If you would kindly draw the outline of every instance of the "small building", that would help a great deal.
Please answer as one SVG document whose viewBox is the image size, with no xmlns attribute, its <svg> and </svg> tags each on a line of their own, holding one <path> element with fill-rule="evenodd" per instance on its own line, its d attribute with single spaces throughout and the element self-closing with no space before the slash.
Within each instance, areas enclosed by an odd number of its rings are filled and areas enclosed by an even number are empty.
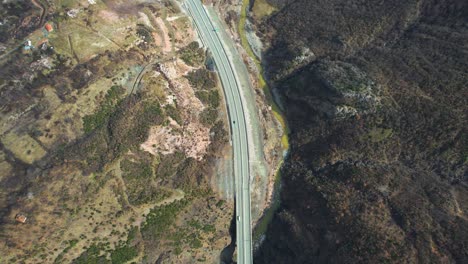
<svg viewBox="0 0 468 264">
<path fill-rule="evenodd" d="M 27 218 L 24 214 L 20 213 L 18 213 L 17 215 L 16 213 L 15 219 L 16 221 L 24 224 L 25 223 L 26 223 Z"/>
<path fill-rule="evenodd" d="M 29 51 L 29 50 L 33 49 L 32 42 L 29 40 L 28 40 L 24 43 L 24 47 L 23 47 L 25 51 Z"/>
<path fill-rule="evenodd" d="M 44 27 L 47 31 L 48 32 L 52 32 L 54 30 L 52 25 L 50 23 L 46 23 Z"/>
<path fill-rule="evenodd" d="M 48 40 L 49 39 L 46 38 L 42 39 L 39 43 L 38 41 L 37 47 L 42 50 L 46 50 L 48 46 Z"/>
</svg>

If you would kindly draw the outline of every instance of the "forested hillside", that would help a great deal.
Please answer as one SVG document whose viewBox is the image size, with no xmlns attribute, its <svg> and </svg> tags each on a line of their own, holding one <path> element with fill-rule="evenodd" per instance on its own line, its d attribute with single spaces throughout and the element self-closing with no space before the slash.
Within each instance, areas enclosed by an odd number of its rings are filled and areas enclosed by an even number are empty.
<svg viewBox="0 0 468 264">
<path fill-rule="evenodd" d="M 290 130 L 291 150 L 282 172 L 281 207 L 270 226 L 263 244 L 256 254 L 256 263 L 464 263 L 468 262 L 467 181 L 467 121 L 466 117 L 468 88 L 468 2 L 459 0 L 443 1 L 374 1 L 340 0 L 318 1 L 304 0 L 271 2 L 278 9 L 272 15 L 256 22 L 257 29 L 269 47 L 265 52 L 264 64 L 271 84 L 277 88 L 283 99 Z"/>
</svg>

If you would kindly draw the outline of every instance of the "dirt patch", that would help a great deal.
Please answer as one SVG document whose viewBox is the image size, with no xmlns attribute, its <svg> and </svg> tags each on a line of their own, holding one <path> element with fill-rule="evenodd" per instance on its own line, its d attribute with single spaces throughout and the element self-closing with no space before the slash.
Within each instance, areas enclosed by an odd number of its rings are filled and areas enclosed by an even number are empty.
<svg viewBox="0 0 468 264">
<path fill-rule="evenodd" d="M 106 10 L 102 10 L 98 12 L 101 17 L 109 22 L 115 22 L 119 21 L 119 15 L 117 13 L 110 11 Z"/>
<path fill-rule="evenodd" d="M 155 20 L 156 23 L 159 29 L 161 30 L 162 34 L 163 43 L 162 50 L 164 53 L 168 53 L 171 52 L 172 49 L 171 42 L 168 32 L 168 30 L 162 18 L 158 17 Z"/>
<path fill-rule="evenodd" d="M 201 123 L 199 115 L 205 108 L 201 101 L 195 95 L 193 88 L 183 76 L 193 69 L 180 60 L 161 64 L 158 71 L 164 76 L 168 83 L 166 88 L 167 100 L 167 104 L 176 106 L 179 111 L 181 123 L 177 123 L 174 119 L 170 118 L 165 126 L 156 126 L 151 128 L 147 141 L 141 145 L 142 149 L 153 154 L 160 152 L 163 154 L 169 154 L 180 150 L 188 156 L 200 161 L 207 152 L 208 145 L 210 144 L 210 138 L 209 127 Z"/>
</svg>

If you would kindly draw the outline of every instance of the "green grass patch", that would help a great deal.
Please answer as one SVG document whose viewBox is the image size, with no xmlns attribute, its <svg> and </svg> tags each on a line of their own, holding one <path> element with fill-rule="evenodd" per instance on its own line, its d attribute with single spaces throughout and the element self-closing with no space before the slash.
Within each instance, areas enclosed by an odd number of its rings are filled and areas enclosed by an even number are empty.
<svg viewBox="0 0 468 264">
<path fill-rule="evenodd" d="M 206 224 L 208 225 L 204 225 L 202 228 L 202 231 L 206 233 L 210 232 L 212 233 L 216 232 L 216 227 L 215 229 L 214 225 Z"/>
<path fill-rule="evenodd" d="M 220 200 L 216 203 L 216 207 L 220 208 L 226 203 L 225 200 Z"/>
<path fill-rule="evenodd" d="M 160 107 L 159 104 L 155 103 L 146 103 L 144 107 L 144 113 L 143 111 L 144 117 L 149 118 L 155 117 L 161 115 L 162 112 Z"/>
<path fill-rule="evenodd" d="M 255 17 L 255 18 L 260 20 L 264 18 L 269 16 L 277 10 L 274 6 L 270 5 L 266 0 L 254 0 L 254 4 L 252 8 L 252 11 Z"/>
</svg>

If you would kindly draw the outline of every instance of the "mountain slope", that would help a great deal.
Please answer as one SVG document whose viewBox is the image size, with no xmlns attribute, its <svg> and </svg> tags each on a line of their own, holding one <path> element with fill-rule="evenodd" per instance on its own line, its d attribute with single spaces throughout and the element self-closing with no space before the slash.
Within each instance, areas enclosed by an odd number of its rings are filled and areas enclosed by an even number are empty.
<svg viewBox="0 0 468 264">
<path fill-rule="evenodd" d="M 287 117 L 291 130 L 291 146 L 290 155 L 284 167 L 281 206 L 267 232 L 265 244 L 257 251 L 257 263 L 393 263 L 466 262 L 468 257 L 466 246 L 468 240 L 466 210 L 466 201 L 468 193 L 466 173 L 466 103 L 468 77 L 467 66 L 468 59 L 467 4 L 462 1 L 338 1 L 298 1 L 269 1 L 280 9 L 267 19 L 257 22 L 257 27 L 270 47 L 266 52 L 265 64 L 271 81 L 283 97 Z"/>
</svg>

